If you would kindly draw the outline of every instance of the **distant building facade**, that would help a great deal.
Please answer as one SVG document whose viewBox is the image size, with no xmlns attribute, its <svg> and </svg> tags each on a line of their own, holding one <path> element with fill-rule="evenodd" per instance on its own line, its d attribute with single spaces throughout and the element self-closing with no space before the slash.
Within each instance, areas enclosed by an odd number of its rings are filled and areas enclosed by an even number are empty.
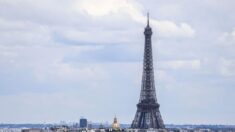
<svg viewBox="0 0 235 132">
<path fill-rule="evenodd" d="M 80 123 L 80 128 L 87 128 L 88 124 L 87 119 L 83 118 L 82 119 L 81 117 L 80 121 L 79 125 Z"/>
<path fill-rule="evenodd" d="M 120 130 L 120 125 L 117 120 L 116 115 L 112 124 L 112 129 L 115 130 Z"/>
</svg>

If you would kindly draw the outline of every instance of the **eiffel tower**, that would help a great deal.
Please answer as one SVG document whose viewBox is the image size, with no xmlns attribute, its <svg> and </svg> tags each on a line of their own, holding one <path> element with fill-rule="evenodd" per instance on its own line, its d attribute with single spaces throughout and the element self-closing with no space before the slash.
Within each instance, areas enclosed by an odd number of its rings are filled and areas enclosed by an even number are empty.
<svg viewBox="0 0 235 132">
<path fill-rule="evenodd" d="M 151 40 L 152 30 L 150 26 L 149 25 L 149 12 L 147 15 L 147 25 L 144 32 L 145 38 L 144 57 L 143 68 L 142 83 L 140 97 L 139 102 L 137 105 L 137 111 L 135 115 L 135 117 L 132 123 L 131 128 L 144 129 L 152 128 L 159 129 L 164 129 L 165 127 L 159 109 L 160 105 L 157 102 L 156 94 L 155 90 L 154 73 L 153 64 L 152 51 L 152 47 Z"/>
</svg>

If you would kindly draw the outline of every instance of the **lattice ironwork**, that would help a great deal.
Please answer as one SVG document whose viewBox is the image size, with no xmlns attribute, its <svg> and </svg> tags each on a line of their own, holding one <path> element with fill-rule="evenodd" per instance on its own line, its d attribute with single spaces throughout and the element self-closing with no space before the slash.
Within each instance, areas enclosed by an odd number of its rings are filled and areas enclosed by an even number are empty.
<svg viewBox="0 0 235 132">
<path fill-rule="evenodd" d="M 145 129 L 150 128 L 154 128 L 161 129 L 165 128 L 159 109 L 160 105 L 157 102 L 156 94 L 155 90 L 154 73 L 153 63 L 152 52 L 152 46 L 151 42 L 152 30 L 150 26 L 149 25 L 149 16 L 148 14 L 147 25 L 144 32 L 145 38 L 144 57 L 143 67 L 142 82 L 140 97 L 139 102 L 137 105 L 137 111 L 134 119 L 131 126 L 133 128 Z"/>
</svg>

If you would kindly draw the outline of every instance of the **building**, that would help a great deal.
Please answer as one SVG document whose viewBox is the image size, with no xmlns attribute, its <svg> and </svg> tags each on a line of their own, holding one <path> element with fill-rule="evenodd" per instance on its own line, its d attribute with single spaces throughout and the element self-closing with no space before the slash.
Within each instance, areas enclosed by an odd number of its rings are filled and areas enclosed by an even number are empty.
<svg viewBox="0 0 235 132">
<path fill-rule="evenodd" d="M 88 119 L 82 118 L 81 117 L 80 121 L 79 125 L 80 123 L 80 128 L 87 128 L 88 125 L 87 120 Z"/>
<path fill-rule="evenodd" d="M 43 132 L 44 130 L 40 128 L 32 128 L 28 129 L 22 129 L 21 132 Z"/>
<path fill-rule="evenodd" d="M 159 129 L 164 129 L 165 127 L 159 109 L 160 105 L 157 102 L 156 94 L 155 90 L 154 73 L 153 63 L 152 50 L 151 38 L 152 34 L 152 30 L 149 24 L 149 15 L 148 13 L 147 24 L 147 25 L 144 32 L 145 37 L 144 56 L 143 73 L 142 77 L 142 81 L 141 92 L 139 102 L 137 105 L 137 110 L 133 121 L 131 127 L 135 129 L 146 129 L 150 128 Z"/>
<path fill-rule="evenodd" d="M 121 130 L 120 125 L 117 120 L 116 115 L 112 124 L 112 129 L 115 130 L 120 130 L 120 128 Z"/>
</svg>

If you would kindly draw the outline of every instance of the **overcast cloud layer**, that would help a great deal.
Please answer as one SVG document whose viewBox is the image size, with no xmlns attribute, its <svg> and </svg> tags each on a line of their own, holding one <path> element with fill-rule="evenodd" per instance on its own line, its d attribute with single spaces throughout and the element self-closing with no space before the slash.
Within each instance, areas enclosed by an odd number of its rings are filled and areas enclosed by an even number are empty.
<svg viewBox="0 0 235 132">
<path fill-rule="evenodd" d="M 235 0 L 206 0 L 202 1 L 194 0 L 180 0 L 176 1 L 166 0 L 62 0 L 0 0 L 0 123 L 55 123 L 63 120 L 67 122 L 77 122 L 81 116 L 85 117 L 94 122 L 112 122 L 115 113 L 121 123 L 129 123 L 133 120 L 140 92 L 144 41 L 143 31 L 146 24 L 146 12 L 150 11 L 150 22 L 153 32 L 153 41 L 155 76 L 158 101 L 161 105 L 160 110 L 165 123 L 184 124 L 235 124 L 235 81 L 235 9 Z"/>
</svg>

